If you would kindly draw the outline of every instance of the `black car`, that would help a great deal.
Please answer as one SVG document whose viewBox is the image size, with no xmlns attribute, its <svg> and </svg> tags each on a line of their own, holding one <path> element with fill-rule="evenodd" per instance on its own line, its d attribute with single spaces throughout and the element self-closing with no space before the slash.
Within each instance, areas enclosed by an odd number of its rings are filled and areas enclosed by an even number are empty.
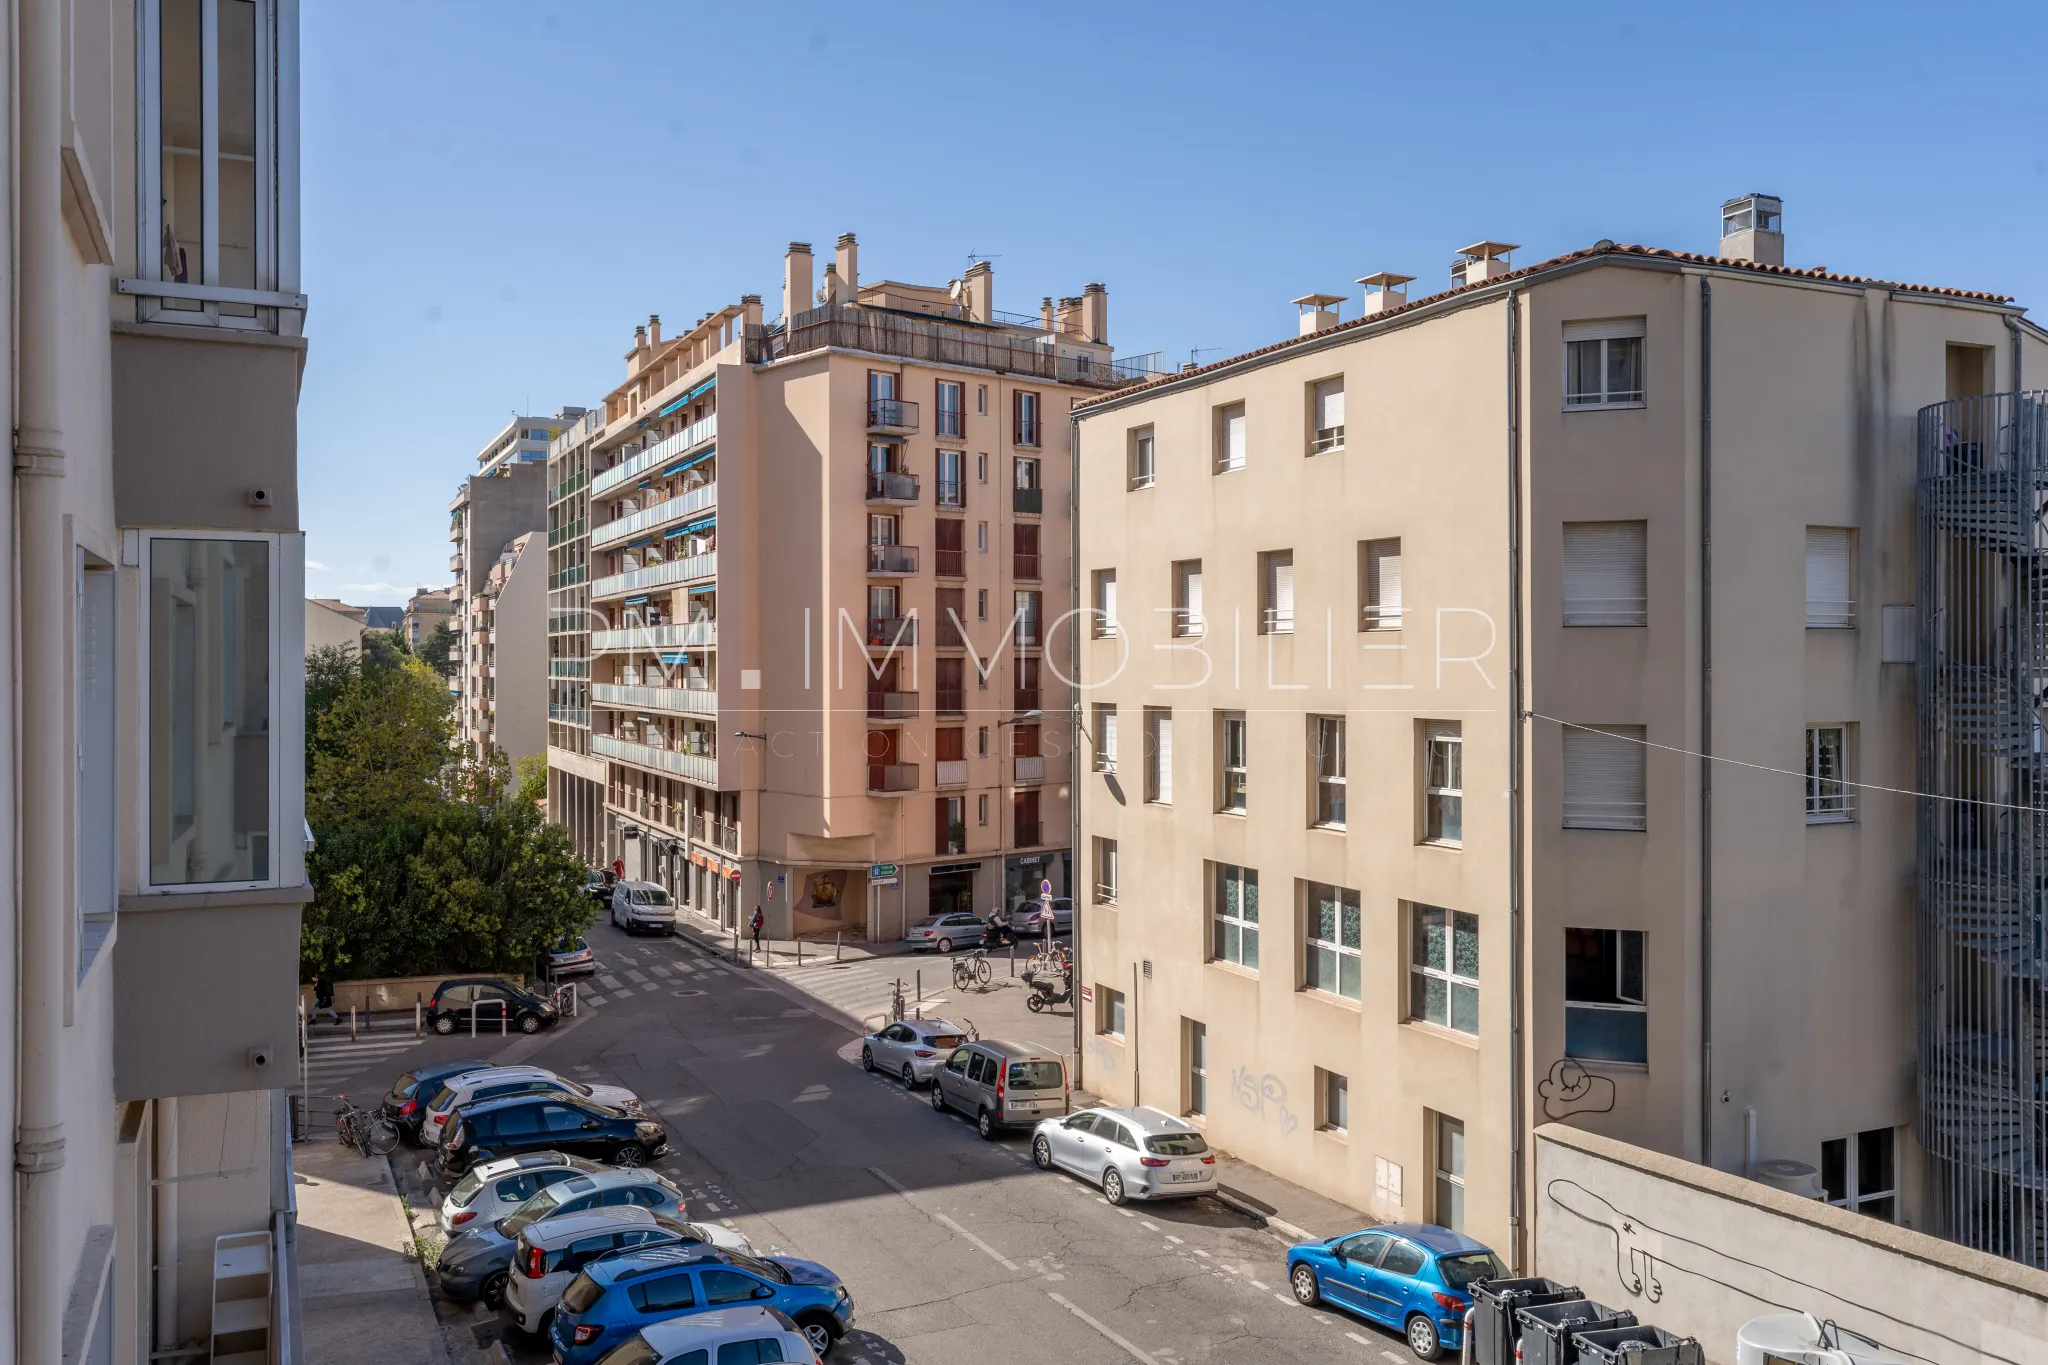
<svg viewBox="0 0 2048 1365">
<path fill-rule="evenodd" d="M 556 1093 L 512 1096 L 459 1108 L 449 1122 L 435 1166 L 443 1183 L 452 1183 L 477 1163 L 539 1150 L 553 1150 L 627 1167 L 643 1165 L 667 1151 L 667 1132 L 661 1123 L 649 1116 L 635 1114 L 570 1095 Z"/>
<path fill-rule="evenodd" d="M 551 1001 L 494 976 L 443 980 L 426 1007 L 426 1021 L 436 1033 L 447 1035 L 468 1026 L 473 1013 L 478 1030 L 499 1030 L 502 1017 L 505 1025 L 530 1034 L 556 1022 L 560 1013 Z"/>
<path fill-rule="evenodd" d="M 407 1140 L 417 1143 L 429 1100 L 447 1079 L 469 1071 L 487 1068 L 491 1063 L 476 1058 L 430 1064 L 399 1075 L 381 1104 L 382 1115 L 396 1126 Z"/>
<path fill-rule="evenodd" d="M 613 890 L 617 880 L 608 873 L 592 872 L 586 884 L 586 893 L 594 905 L 602 910 L 608 910 L 611 905 Z"/>
</svg>

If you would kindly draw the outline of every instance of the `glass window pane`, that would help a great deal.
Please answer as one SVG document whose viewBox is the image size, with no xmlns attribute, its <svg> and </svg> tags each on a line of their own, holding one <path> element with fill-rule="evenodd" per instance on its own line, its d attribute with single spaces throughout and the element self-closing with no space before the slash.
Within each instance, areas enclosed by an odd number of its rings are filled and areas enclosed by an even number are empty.
<svg viewBox="0 0 2048 1365">
<path fill-rule="evenodd" d="M 1217 924 L 1217 956 L 1223 960 L 1231 962 L 1239 962 L 1241 938 L 1241 930 L 1237 924 L 1219 920 Z"/>
<path fill-rule="evenodd" d="M 1258 921 L 1258 884 L 1256 871 L 1245 871 L 1243 875 L 1243 918 L 1250 924 Z"/>
<path fill-rule="evenodd" d="M 160 106 L 161 142 L 162 278 L 181 283 L 201 283 L 204 259 L 202 138 L 203 134 L 201 0 L 162 0 L 160 26 L 161 92 Z M 174 309 L 198 309 L 201 304 L 177 299 L 164 305 Z"/>
<path fill-rule="evenodd" d="M 1642 379 L 1641 368 L 1643 339 L 1639 337 L 1609 339 L 1607 343 L 1607 397 L 1610 402 L 1635 402 L 1642 396 Z"/>
<path fill-rule="evenodd" d="M 215 541 L 160 538 L 150 542 L 149 775 L 150 882 L 155 885 L 263 881 L 271 879 L 270 852 L 270 624 L 269 545 L 261 541 Z"/>
<path fill-rule="evenodd" d="M 1342 926 L 1342 937 L 1340 941 L 1347 948 L 1357 949 L 1361 943 L 1360 907 L 1356 896 L 1346 892 L 1341 906 Z"/>
<path fill-rule="evenodd" d="M 1452 970 L 1456 975 L 1476 979 L 1478 972 L 1478 929 L 1476 916 L 1469 913 L 1460 912 L 1454 915 Z"/>
<path fill-rule="evenodd" d="M 1893 1135 L 1891 1129 L 1873 1129 L 1859 1134 L 1857 1140 L 1857 1194 L 1862 1195 L 1889 1192 L 1894 1188 L 1892 1164 L 1893 1152 Z"/>
<path fill-rule="evenodd" d="M 1317 899 L 1311 937 L 1326 942 L 1335 942 L 1337 931 L 1337 907 L 1327 896 L 1328 888 L 1317 888 Z"/>
<path fill-rule="evenodd" d="M 1360 960 L 1358 956 L 1350 954 L 1339 955 L 1339 972 L 1338 993 L 1349 999 L 1359 999 L 1361 994 L 1360 977 Z"/>
<path fill-rule="evenodd" d="M 1443 978 L 1432 975 L 1422 976 L 1424 1004 L 1421 1010 L 1417 1011 L 1417 1017 L 1432 1023 L 1443 1025 L 1448 1023 L 1448 984 Z"/>
<path fill-rule="evenodd" d="M 1248 968 L 1257 968 L 1259 964 L 1259 933 L 1255 928 L 1247 927 L 1242 932 L 1242 965 Z"/>
<path fill-rule="evenodd" d="M 1824 1140 L 1822 1147 L 1821 1181 L 1829 1201 L 1841 1201 L 1847 1198 L 1847 1139 Z"/>
<path fill-rule="evenodd" d="M 1476 1035 L 1478 1031 L 1478 992 L 1475 987 L 1464 984 L 1453 984 L 1450 990 L 1450 1003 L 1449 1026 L 1456 1030 Z"/>
<path fill-rule="evenodd" d="M 257 25 L 255 0 L 218 0 L 219 219 L 220 285 L 256 288 L 257 180 Z M 222 314 L 254 316 L 253 305 L 223 304 Z"/>
<path fill-rule="evenodd" d="M 1567 1055 L 1578 1059 L 1647 1064 L 1647 1012 L 1639 1010 L 1585 1007 L 1567 1004 L 1565 1015 L 1566 1032 L 1565 1049 Z"/>
<path fill-rule="evenodd" d="M 1439 971 L 1446 966 L 1446 955 L 1444 912 L 1436 907 L 1417 907 L 1415 911 L 1415 941 L 1416 963 Z"/>
</svg>

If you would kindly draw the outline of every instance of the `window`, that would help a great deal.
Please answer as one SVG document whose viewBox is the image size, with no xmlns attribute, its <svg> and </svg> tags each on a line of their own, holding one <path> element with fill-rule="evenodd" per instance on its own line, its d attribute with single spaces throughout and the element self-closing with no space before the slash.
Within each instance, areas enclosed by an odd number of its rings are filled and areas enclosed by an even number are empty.
<svg viewBox="0 0 2048 1365">
<path fill-rule="evenodd" d="M 1854 814 L 1848 771 L 1848 727 L 1839 725 L 1807 726 L 1805 757 L 1805 805 L 1807 824 L 1848 822 Z"/>
<path fill-rule="evenodd" d="M 1034 523 L 1021 523 L 1013 526 L 1013 578 L 1027 581 L 1041 578 L 1041 559 L 1039 551 L 1039 526 Z"/>
<path fill-rule="evenodd" d="M 987 415 L 987 385 L 977 385 L 977 415 Z"/>
<path fill-rule="evenodd" d="M 1565 324 L 1565 407 L 1570 408 L 1638 406 L 1644 402 L 1643 319 L 1635 319 Z"/>
<path fill-rule="evenodd" d="M 936 687 L 935 710 L 938 715 L 965 715 L 964 689 L 965 659 L 949 656 L 935 658 L 935 683 Z"/>
<path fill-rule="evenodd" d="M 1202 566 L 1199 559 L 1175 562 L 1174 567 L 1173 634 L 1179 637 L 1200 637 L 1205 632 L 1202 598 Z"/>
<path fill-rule="evenodd" d="M 1311 754 L 1315 777 L 1312 824 L 1319 827 L 1343 828 L 1346 820 L 1346 722 L 1342 716 L 1313 716 L 1309 718 Z"/>
<path fill-rule="evenodd" d="M 977 825 L 985 828 L 988 823 L 988 795 L 984 793 L 977 797 Z M 985 734 L 982 749 L 984 756 L 986 751 Z"/>
<path fill-rule="evenodd" d="M 966 832 L 964 820 L 964 799 L 960 797 L 939 797 L 934 802 L 934 852 L 941 856 L 961 854 L 966 851 Z"/>
<path fill-rule="evenodd" d="M 1215 450 L 1215 466 L 1218 473 L 1242 469 L 1246 460 L 1246 417 L 1244 404 L 1239 403 L 1216 408 L 1215 413 L 1214 446 Z"/>
<path fill-rule="evenodd" d="M 1565 1053 L 1578 1060 L 1647 1064 L 1647 1017 L 1645 991 L 1645 936 L 1641 931 L 1579 928 L 1565 929 Z"/>
<path fill-rule="evenodd" d="M 1411 907 L 1410 1018 L 1476 1036 L 1478 1029 L 1479 928 L 1476 915 L 1425 905 Z"/>
<path fill-rule="evenodd" d="M 988 550 L 988 523 L 980 520 L 977 524 L 977 552 L 986 554 Z"/>
<path fill-rule="evenodd" d="M 1040 631 L 1042 592 L 1035 590 L 1014 591 L 1014 609 L 1013 616 L 1016 644 L 1021 647 L 1038 647 L 1042 642 Z"/>
<path fill-rule="evenodd" d="M 1464 1231 L 1465 1193 L 1465 1130 L 1462 1121 L 1440 1114 L 1435 1116 L 1434 1151 L 1434 1180 L 1432 1222 L 1455 1231 Z"/>
<path fill-rule="evenodd" d="M 964 385 L 956 381 L 937 380 L 936 387 L 937 437 L 957 439 L 965 436 Z M 952 452 L 957 457 L 959 452 Z"/>
<path fill-rule="evenodd" d="M 1425 1253 L 1417 1246 L 1404 1240 L 1390 1238 L 1386 1252 L 1380 1263 L 1381 1272 L 1391 1276 L 1410 1277 L 1420 1274 L 1427 1259 Z M 1450 1273 L 1446 1270 L 1447 1280 Z"/>
<path fill-rule="evenodd" d="M 1312 882 L 1303 884 L 1304 914 L 1305 918 L 1303 984 L 1305 989 L 1330 993 L 1354 1001 L 1361 997 L 1361 929 L 1359 892 Z"/>
<path fill-rule="evenodd" d="M 1128 455 L 1128 486 L 1132 489 L 1150 488 L 1155 482 L 1154 428 L 1147 426 L 1131 431 Z"/>
<path fill-rule="evenodd" d="M 1426 723 L 1424 745 L 1424 842 L 1458 844 L 1462 842 L 1462 749 L 1461 726 L 1457 723 Z"/>
<path fill-rule="evenodd" d="M 691 1276 L 687 1272 L 653 1280 L 632 1286 L 628 1295 L 640 1311 L 677 1311 L 695 1307 Z"/>
<path fill-rule="evenodd" d="M 235 883 L 274 884 L 280 876 L 272 846 L 278 791 L 274 780 L 274 582 L 278 557 L 269 538 L 205 539 L 158 535 L 147 541 L 149 573 L 148 632 L 144 670 L 148 680 L 148 882 L 154 886 Z"/>
<path fill-rule="evenodd" d="M 935 645 L 942 648 L 965 648 L 964 622 L 966 611 L 964 589 L 940 587 L 935 589 L 935 611 L 937 635 Z"/>
<path fill-rule="evenodd" d="M 1116 571 L 1112 569 L 1096 570 L 1092 576 L 1093 634 L 1097 638 L 1114 638 L 1119 632 L 1116 603 Z"/>
<path fill-rule="evenodd" d="M 985 587 L 977 590 L 977 619 L 987 620 L 987 613 L 988 591 Z"/>
<path fill-rule="evenodd" d="M 1342 1134 L 1348 1131 L 1348 1079 L 1343 1075 L 1317 1067 L 1315 1072 L 1317 1111 L 1316 1128 L 1321 1131 Z"/>
<path fill-rule="evenodd" d="M 1212 865 L 1212 960 L 1225 962 L 1255 970 L 1259 967 L 1259 909 L 1258 876 L 1256 870 L 1218 863 Z"/>
<path fill-rule="evenodd" d="M 1895 1129 L 1877 1128 L 1848 1137 L 1828 1140 L 1822 1143 L 1821 1180 L 1829 1203 L 1887 1221 L 1896 1221 Z"/>
<path fill-rule="evenodd" d="M 1096 704 L 1094 708 L 1094 737 L 1095 767 L 1098 772 L 1113 773 L 1117 770 L 1118 752 L 1118 712 L 1115 704 Z"/>
<path fill-rule="evenodd" d="M 964 451 L 942 449 L 937 452 L 938 485 L 936 495 L 936 505 L 941 507 L 964 508 Z M 942 410 L 940 414 L 942 421 L 946 414 Z"/>
<path fill-rule="evenodd" d="M 1039 394 L 1028 391 L 1017 391 L 1014 396 L 1014 444 L 1029 447 L 1038 447 L 1041 443 Z"/>
<path fill-rule="evenodd" d="M 1644 726 L 1611 726 L 1594 729 L 1568 726 L 1563 730 L 1563 826 L 1570 828 L 1643 831 L 1646 827 Z"/>
<path fill-rule="evenodd" d="M 1360 631 L 1398 631 L 1402 625 L 1403 613 L 1401 541 L 1398 537 L 1360 542 Z"/>
<path fill-rule="evenodd" d="M 1345 397 L 1344 382 L 1342 377 L 1320 381 L 1310 386 L 1311 427 L 1312 431 L 1309 451 L 1311 455 L 1335 452 L 1343 449 L 1345 442 Z"/>
<path fill-rule="evenodd" d="M 958 519 L 940 517 L 934 521 L 934 573 L 942 577 L 965 577 L 963 540 L 965 523 Z"/>
<path fill-rule="evenodd" d="M 1217 719 L 1217 746 L 1219 779 L 1218 810 L 1226 813 L 1243 814 L 1247 806 L 1247 739 L 1246 718 L 1243 712 L 1219 712 Z"/>
<path fill-rule="evenodd" d="M 704 1269 L 700 1273 L 705 1305 L 713 1307 L 751 1301 L 755 1287 L 761 1282 L 739 1271 L 724 1269 Z"/>
<path fill-rule="evenodd" d="M 1096 902 L 1113 905 L 1117 902 L 1118 874 L 1118 846 L 1115 840 L 1097 836 L 1093 841 L 1095 872 L 1094 882 Z"/>
<path fill-rule="evenodd" d="M 1185 1061 L 1185 1098 L 1183 1113 L 1190 1116 L 1200 1116 L 1206 1114 L 1207 1075 L 1206 1026 L 1202 1022 L 1183 1019 L 1183 1041 Z"/>
<path fill-rule="evenodd" d="M 1261 611 L 1261 633 L 1292 633 L 1294 629 L 1294 569 L 1291 551 L 1275 551 L 1260 555 Z"/>
<path fill-rule="evenodd" d="M 1042 843 L 1039 813 L 1040 807 L 1040 791 L 1035 788 L 1013 792 L 1012 796 L 1013 816 L 1013 842 L 1020 847 L 1033 847 Z"/>
<path fill-rule="evenodd" d="M 1851 586 L 1853 533 L 1850 529 L 1808 526 L 1806 531 L 1806 626 L 1810 629 L 1844 629 L 1854 626 L 1854 604 Z"/>
<path fill-rule="evenodd" d="M 1097 1000 L 1096 1033 L 1121 1038 L 1125 1032 L 1125 1001 L 1123 992 L 1098 984 L 1095 989 Z"/>
<path fill-rule="evenodd" d="M 77 943 L 76 977 L 82 981 L 106 935 L 107 920 L 88 925 L 90 917 L 111 916 L 118 908 L 116 877 L 118 827 L 117 792 L 116 607 L 114 571 L 86 565 L 82 550 L 78 553 L 75 635 L 74 699 L 77 749 L 75 939 Z"/>
<path fill-rule="evenodd" d="M 1145 709 L 1146 745 L 1145 800 L 1149 803 L 1170 804 L 1172 797 L 1172 714 L 1169 708 L 1149 708 Z"/>
<path fill-rule="evenodd" d="M 1563 625 L 1568 626 L 1641 626 L 1646 624 L 1646 522 L 1615 522 L 1566 523 L 1563 528 Z"/>
</svg>

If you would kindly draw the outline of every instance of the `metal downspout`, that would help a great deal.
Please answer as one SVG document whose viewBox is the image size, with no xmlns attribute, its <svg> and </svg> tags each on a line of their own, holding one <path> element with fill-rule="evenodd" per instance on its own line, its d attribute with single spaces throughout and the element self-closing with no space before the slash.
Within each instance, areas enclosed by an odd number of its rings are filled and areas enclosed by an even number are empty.
<svg viewBox="0 0 2048 1365">
<path fill-rule="evenodd" d="M 1712 578 L 1711 281 L 1700 277 L 1700 478 L 1700 727 L 1700 951 L 1700 1163 L 1713 1165 L 1712 1119 L 1714 1082 L 1712 1058 L 1713 997 L 1712 830 L 1713 769 L 1712 654 Z"/>
<path fill-rule="evenodd" d="M 1516 1273 L 1528 1272 L 1525 1173 L 1526 1080 L 1524 1060 L 1524 846 L 1522 820 L 1526 711 L 1523 664 L 1523 567 L 1519 349 L 1519 291 L 1510 290 L 1507 296 L 1506 348 L 1508 436 L 1509 645 L 1511 722 L 1509 737 L 1509 873 L 1511 1045 L 1511 1203 L 1510 1212 L 1511 1252 Z"/>
<path fill-rule="evenodd" d="M 59 80 L 64 69 L 57 0 L 22 0 L 18 7 L 19 171 L 17 239 L 20 253 L 16 350 L 19 380 L 13 451 L 17 506 L 17 713 L 32 720 L 19 726 L 20 765 L 15 794 L 56 794 L 69 789 L 61 723 L 51 723 L 64 715 L 66 574 L 61 495 L 65 466 L 61 427 L 61 281 L 66 263 L 60 194 Z M 18 799 L 20 1065 L 15 1160 L 20 1205 L 17 1227 L 17 1350 L 21 1361 L 48 1362 L 61 1358 L 62 1269 L 52 1251 L 64 1237 L 57 1198 L 66 1149 L 59 1098 L 58 1044 L 62 1029 L 63 941 L 68 802 Z"/>
<path fill-rule="evenodd" d="M 2024 391 L 2022 359 L 2023 355 L 2023 335 L 2017 318 L 2009 313 L 2003 319 L 2011 338 L 2011 375 L 2008 389 L 2016 394 Z"/>
<path fill-rule="evenodd" d="M 1069 429 L 1070 480 L 1069 485 L 1070 535 L 1070 728 L 1069 735 L 1070 787 L 1070 864 L 1077 878 L 1093 878 L 1083 860 L 1081 798 L 1092 763 L 1083 763 L 1076 737 L 1082 733 L 1083 704 L 1080 686 L 1081 590 L 1081 565 L 1079 553 L 1080 480 L 1079 421 L 1070 404 Z M 1069 893 L 1073 907 L 1070 942 L 1073 962 L 1069 986 L 1073 1007 L 1073 1045 L 1075 1085 L 1084 1084 L 1083 1029 L 1079 984 L 1082 979 L 1083 937 L 1082 897 L 1079 883 L 1070 876 Z"/>
</svg>

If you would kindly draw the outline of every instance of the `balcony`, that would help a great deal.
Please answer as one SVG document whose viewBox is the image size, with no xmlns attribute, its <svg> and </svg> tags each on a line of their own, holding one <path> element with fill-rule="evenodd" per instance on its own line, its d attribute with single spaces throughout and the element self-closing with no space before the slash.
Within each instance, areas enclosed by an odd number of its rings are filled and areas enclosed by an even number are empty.
<svg viewBox="0 0 2048 1365">
<path fill-rule="evenodd" d="M 1043 756 L 1015 756 L 1014 761 L 1014 782 L 1021 784 L 1030 783 L 1039 783 L 1045 781 L 1045 760 Z"/>
<path fill-rule="evenodd" d="M 667 713 L 709 716 L 717 713 L 716 691 L 709 687 L 676 687 L 594 683 L 591 688 L 591 700 L 600 705 L 661 711 Z"/>
<path fill-rule="evenodd" d="M 867 790 L 871 793 L 898 793 L 915 791 L 918 787 L 918 764 L 869 764 L 868 769 L 868 783 Z"/>
<path fill-rule="evenodd" d="M 937 549 L 935 553 L 935 574 L 941 577 L 965 578 L 965 549 Z"/>
<path fill-rule="evenodd" d="M 1037 711 L 1041 706 L 1041 689 L 1035 685 L 1027 687 L 1019 685 L 1013 688 L 1014 710 L 1018 712 Z"/>
<path fill-rule="evenodd" d="M 1039 488 L 1014 488 L 1012 501 L 1014 513 L 1022 515 L 1043 515 L 1043 490 Z"/>
<path fill-rule="evenodd" d="M 590 544 L 593 550 L 605 548 L 646 532 L 667 526 L 715 505 L 717 486 L 714 482 L 653 504 L 628 515 L 595 526 L 591 531 Z"/>
<path fill-rule="evenodd" d="M 717 433 L 717 414 L 713 413 L 682 431 L 664 439 L 620 464 L 599 473 L 591 479 L 590 486 L 593 497 L 627 482 L 647 470 L 659 468 L 674 459 L 688 455 L 698 446 L 715 438 Z"/>
<path fill-rule="evenodd" d="M 449 561 L 449 570 L 456 572 L 460 572 L 462 565 L 462 557 L 459 552 L 450 556 Z"/>
<path fill-rule="evenodd" d="M 936 488 L 936 505 L 943 508 L 960 509 L 965 507 L 964 478 L 950 478 L 942 476 L 938 481 Z"/>
<path fill-rule="evenodd" d="M 935 434 L 939 439 L 964 439 L 965 431 L 965 411 L 942 408 L 936 409 L 935 418 L 936 425 Z"/>
<path fill-rule="evenodd" d="M 913 546 L 870 544 L 868 570 L 871 575 L 910 576 L 918 573 L 918 548 Z"/>
<path fill-rule="evenodd" d="M 597 579 L 590 585 L 592 601 L 627 595 L 658 587 L 715 577 L 716 565 L 715 551 L 698 555 L 683 556 L 641 569 Z"/>
<path fill-rule="evenodd" d="M 692 622 L 633 627 L 614 630 L 595 630 L 590 634 L 592 653 L 619 650 L 683 647 L 710 647 L 716 644 L 716 621 L 697 621 Z"/>
<path fill-rule="evenodd" d="M 869 647 L 884 648 L 896 648 L 914 645 L 917 640 L 917 617 L 870 617 L 867 621 L 866 643 Z"/>
<path fill-rule="evenodd" d="M 1020 580 L 1038 580 L 1040 576 L 1040 556 L 1035 553 L 1018 552 L 1013 555 L 1013 577 Z"/>
<path fill-rule="evenodd" d="M 1019 648 L 1038 648 L 1042 643 L 1039 624 L 1035 617 L 1019 617 L 1015 622 L 1013 633 L 1013 643 Z"/>
<path fill-rule="evenodd" d="M 710 756 L 625 741 L 609 735 L 592 735 L 592 753 L 665 773 L 681 777 L 714 788 L 717 784 L 717 760 Z"/>
<path fill-rule="evenodd" d="M 551 529 L 548 534 L 548 546 L 552 548 L 575 540 L 583 536 L 587 528 L 587 519 L 580 517 L 574 521 Z M 452 564 L 451 567 L 460 567 Z"/>
<path fill-rule="evenodd" d="M 910 434 L 915 432 L 919 425 L 919 405 L 914 402 L 892 398 L 869 398 L 868 403 L 868 430 L 873 433 Z"/>
<path fill-rule="evenodd" d="M 1127 373 L 1126 368 L 1092 356 L 1060 355 L 1040 342 L 1047 334 L 1037 316 L 1019 316 L 1012 325 L 965 325 L 940 317 L 925 319 L 857 304 L 836 304 L 805 311 L 773 327 L 748 326 L 742 343 L 745 362 L 755 364 L 832 347 L 948 365 L 963 366 L 1099 388 L 1117 388 L 1151 376 L 1151 372 Z M 998 314 L 996 323 L 1011 324 L 1012 319 Z"/>
<path fill-rule="evenodd" d="M 553 721 L 582 727 L 586 729 L 590 727 L 590 711 L 586 708 L 578 708 L 560 704 L 551 703 L 549 707 L 549 718 Z"/>
<path fill-rule="evenodd" d="M 964 760 L 940 760 L 935 765 L 935 785 L 940 788 L 963 787 L 968 783 L 968 763 Z"/>
<path fill-rule="evenodd" d="M 914 692 L 892 692 L 870 691 L 867 695 L 867 719 L 875 721 L 899 721 L 915 719 L 919 712 L 918 694 Z"/>
<path fill-rule="evenodd" d="M 915 504 L 920 497 L 919 480 L 915 475 L 898 471 L 870 471 L 866 474 L 866 499 L 868 503 Z"/>
</svg>

